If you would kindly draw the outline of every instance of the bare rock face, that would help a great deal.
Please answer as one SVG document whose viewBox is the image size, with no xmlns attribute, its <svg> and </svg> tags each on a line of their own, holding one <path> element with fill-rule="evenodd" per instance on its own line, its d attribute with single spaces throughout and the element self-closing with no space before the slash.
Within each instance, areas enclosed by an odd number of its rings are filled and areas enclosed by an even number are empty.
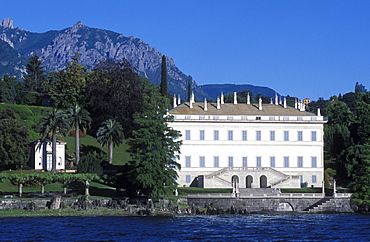
<svg viewBox="0 0 370 242">
<path fill-rule="evenodd" d="M 48 71 L 58 71 L 64 69 L 76 52 L 80 53 L 80 63 L 92 70 L 96 64 L 105 59 L 124 60 L 129 60 L 137 70 L 139 74 L 147 78 L 153 83 L 159 85 L 161 78 L 161 69 L 162 53 L 140 39 L 132 37 L 127 37 L 121 34 L 106 30 L 93 28 L 88 27 L 81 22 L 76 22 L 71 28 L 67 28 L 59 31 L 49 31 L 45 33 L 34 33 L 18 28 L 14 28 L 12 19 L 4 19 L 0 26 L 0 39 L 16 50 L 26 60 L 35 53 L 39 56 Z M 170 93 L 179 95 L 184 98 L 187 96 L 187 82 L 190 77 L 179 70 L 176 66 L 172 58 L 167 57 L 168 88 Z M 195 96 L 197 100 L 203 100 L 210 97 L 206 93 L 193 82 Z"/>
<path fill-rule="evenodd" d="M 0 27 L 1 26 L 5 28 L 13 29 L 14 28 L 13 21 L 11 18 L 6 18 L 0 23 Z"/>
</svg>

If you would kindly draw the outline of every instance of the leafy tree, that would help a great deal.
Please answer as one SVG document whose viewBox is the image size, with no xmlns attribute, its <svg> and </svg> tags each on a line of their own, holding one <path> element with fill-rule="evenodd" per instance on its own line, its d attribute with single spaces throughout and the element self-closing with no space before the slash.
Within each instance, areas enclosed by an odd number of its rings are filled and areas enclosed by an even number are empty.
<svg viewBox="0 0 370 242">
<path fill-rule="evenodd" d="M 90 196 L 89 190 L 90 184 L 90 182 L 95 180 L 96 181 L 100 181 L 100 177 L 96 174 L 93 174 L 85 173 L 83 174 L 74 174 L 77 180 L 80 180 L 84 182 L 85 184 L 85 196 Z"/>
<path fill-rule="evenodd" d="M 77 174 L 67 173 L 58 173 L 57 180 L 62 183 L 63 191 L 64 194 L 67 194 L 67 188 L 68 184 L 72 183 L 73 182 L 78 180 L 78 178 Z"/>
<path fill-rule="evenodd" d="M 157 197 L 169 190 L 172 191 L 177 187 L 176 178 L 178 177 L 176 169 L 180 169 L 180 164 L 173 159 L 177 157 L 180 150 L 181 141 L 176 140 L 181 134 L 177 131 L 173 129 L 167 124 L 172 121 L 172 116 L 166 116 L 165 98 L 157 92 L 155 86 L 148 81 L 144 81 L 142 85 L 144 102 L 146 103 L 142 111 L 135 114 L 135 123 L 138 127 L 133 133 L 133 137 L 128 142 L 131 159 L 127 168 L 127 173 L 124 174 L 126 184 L 123 184 L 131 194 L 144 194 L 148 196 Z"/>
<path fill-rule="evenodd" d="M 357 103 L 356 108 L 356 127 L 357 125 L 356 139 L 361 144 L 370 143 L 370 104 L 366 103 L 363 101 Z"/>
<path fill-rule="evenodd" d="M 347 125 L 335 123 L 331 125 L 325 125 L 324 128 L 324 135 L 325 151 L 329 157 L 335 160 L 338 158 L 342 151 L 349 147 L 352 143 L 351 134 L 349 129 Z"/>
<path fill-rule="evenodd" d="M 86 84 L 87 68 L 79 64 L 80 54 L 76 53 L 74 57 L 72 58 L 72 62 L 68 62 L 66 68 L 58 72 L 51 72 L 51 90 L 52 96 L 53 106 L 62 109 L 64 109 L 78 105 L 76 104 L 83 105 L 84 97 L 86 90 Z"/>
<path fill-rule="evenodd" d="M 54 173 L 46 172 L 41 172 L 43 173 L 37 172 L 39 173 L 34 173 L 32 177 L 34 181 L 36 181 L 41 187 L 41 194 L 44 194 L 45 188 L 46 185 L 49 184 L 53 183 L 57 181 L 57 178 L 55 174 Z"/>
<path fill-rule="evenodd" d="M 17 120 L 12 110 L 7 109 L 3 110 L 0 110 L 0 169 L 11 168 L 20 168 L 27 163 L 28 153 L 28 144 L 29 130 L 24 124 Z"/>
<path fill-rule="evenodd" d="M 329 106 L 326 110 L 327 115 L 328 119 L 328 123 L 329 125 L 337 123 L 338 124 L 348 125 L 352 122 L 353 122 L 355 117 L 345 102 L 338 101 Z"/>
<path fill-rule="evenodd" d="M 17 87 L 17 82 L 15 77 L 11 77 L 7 75 L 4 75 L 3 79 L 0 78 L 0 102 L 3 103 L 15 104 L 16 102 L 17 96 L 16 85 Z"/>
<path fill-rule="evenodd" d="M 46 67 L 42 66 L 42 62 L 36 54 L 34 54 L 34 55 L 30 57 L 26 67 L 27 73 L 28 74 L 24 77 L 26 85 L 31 91 L 38 91 L 41 86 L 42 82 L 46 81 L 45 68 Z"/>
<path fill-rule="evenodd" d="M 79 173 L 90 173 L 94 174 L 101 175 L 103 174 L 102 163 L 107 162 L 105 157 L 104 154 L 95 152 L 91 152 L 86 155 L 82 156 L 81 161 L 78 166 L 77 171 Z"/>
<path fill-rule="evenodd" d="M 33 175 L 32 174 L 18 173 L 12 173 L 8 174 L 2 174 L 3 177 L 5 175 L 7 179 L 9 179 L 12 183 L 17 185 L 18 187 L 18 196 L 21 197 L 22 197 L 23 191 L 23 187 L 25 183 L 34 179 Z"/>
<path fill-rule="evenodd" d="M 62 111 L 61 110 L 53 109 L 53 110 L 49 112 L 41 119 L 39 124 L 40 130 L 40 135 L 44 138 L 52 136 L 52 169 L 53 173 L 56 173 L 56 140 L 57 134 L 62 135 L 62 136 L 67 134 L 70 129 L 70 125 L 69 124 L 67 115 Z"/>
<path fill-rule="evenodd" d="M 86 131 L 86 129 L 90 127 L 91 119 L 89 116 L 89 112 L 87 110 L 83 109 L 78 105 L 76 105 L 72 108 L 68 108 L 67 111 L 68 120 L 69 120 L 71 128 L 75 128 L 75 146 L 76 162 L 77 166 L 79 164 L 80 156 L 80 130 L 82 131 Z"/>
<path fill-rule="evenodd" d="M 97 136 L 97 140 L 104 148 L 104 146 L 108 146 L 108 151 L 109 161 L 110 165 L 112 163 L 113 155 L 113 146 L 117 146 L 121 144 L 123 142 L 124 136 L 123 129 L 120 123 L 119 123 L 115 120 L 110 119 L 102 123 L 102 126 L 98 129 Z"/>
<path fill-rule="evenodd" d="M 166 62 L 166 58 L 163 54 L 162 59 L 161 76 L 160 91 L 161 95 L 165 97 L 169 96 L 168 95 L 168 84 L 167 75 Z"/>
<path fill-rule="evenodd" d="M 347 173 L 350 183 L 349 185 L 351 189 L 355 194 L 355 197 L 362 200 L 366 200 L 370 203 L 370 144 L 365 144 L 363 145 L 356 145 L 351 147 L 347 149 L 344 156 L 345 164 L 347 169 Z"/>
<path fill-rule="evenodd" d="M 27 73 L 28 74 L 24 76 L 24 81 L 25 92 L 22 99 L 22 103 L 29 105 L 38 105 L 41 103 L 40 96 L 39 92 L 42 90 L 42 86 L 45 81 L 46 81 L 45 68 L 46 67 L 42 66 L 42 62 L 36 54 L 30 57 L 26 67 Z"/>
<path fill-rule="evenodd" d="M 118 62 L 120 61 L 105 60 L 107 61 L 100 62 L 89 76 L 86 97 L 87 109 L 89 110 L 92 121 L 91 133 L 95 135 L 102 122 L 112 119 L 125 125 L 124 133 L 126 138 L 130 137 L 132 132 L 135 128 L 133 121 L 133 114 L 140 111 L 143 104 L 139 84 L 140 80 L 135 70 L 128 61 Z"/>
</svg>

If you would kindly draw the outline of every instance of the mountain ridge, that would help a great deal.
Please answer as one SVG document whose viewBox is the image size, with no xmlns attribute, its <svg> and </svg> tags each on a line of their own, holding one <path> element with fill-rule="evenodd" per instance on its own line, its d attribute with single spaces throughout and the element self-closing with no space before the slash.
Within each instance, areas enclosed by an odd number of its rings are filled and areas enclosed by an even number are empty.
<svg viewBox="0 0 370 242">
<path fill-rule="evenodd" d="M 159 85 L 161 78 L 161 69 L 162 53 L 141 39 L 119 33 L 113 31 L 89 27 L 80 21 L 78 21 L 71 27 L 65 28 L 61 30 L 52 30 L 42 33 L 31 32 L 18 27 L 14 27 L 13 19 L 5 18 L 0 24 L 0 53 L 7 53 L 0 56 L 0 75 L 8 74 L 19 78 L 26 73 L 26 65 L 30 56 L 37 54 L 43 62 L 44 67 L 48 71 L 57 71 L 62 70 L 75 54 L 76 52 L 80 52 L 80 63 L 92 70 L 95 64 L 104 59 L 129 60 L 133 66 L 137 69 L 138 73 L 149 79 L 154 85 Z M 191 76 L 184 73 L 176 66 L 172 58 L 167 56 L 166 60 L 168 79 L 168 87 L 169 93 L 179 95 L 183 100 L 187 100 L 187 83 Z M 214 92 L 205 84 L 202 88 L 192 79 L 192 91 L 194 92 L 196 100 L 201 101 L 205 99 L 216 99 Z M 229 90 L 223 90 L 226 95 Z M 212 95 L 208 94 L 209 91 Z"/>
</svg>

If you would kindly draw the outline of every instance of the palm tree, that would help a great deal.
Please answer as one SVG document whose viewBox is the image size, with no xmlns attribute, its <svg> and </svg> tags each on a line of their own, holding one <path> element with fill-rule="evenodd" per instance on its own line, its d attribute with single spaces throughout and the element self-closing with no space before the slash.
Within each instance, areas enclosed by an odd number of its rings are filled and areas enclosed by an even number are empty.
<svg viewBox="0 0 370 242">
<path fill-rule="evenodd" d="M 75 147 L 76 161 L 76 165 L 80 164 L 79 163 L 80 157 L 80 143 L 79 134 L 80 130 L 85 130 L 90 127 L 91 119 L 89 116 L 89 112 L 87 110 L 83 109 L 78 105 L 76 105 L 72 108 L 68 108 L 67 111 L 68 118 L 71 128 L 75 128 Z"/>
<path fill-rule="evenodd" d="M 120 123 L 115 120 L 110 119 L 102 123 L 102 126 L 98 129 L 97 136 L 97 141 L 103 146 L 108 146 L 109 163 L 111 164 L 112 163 L 113 153 L 113 146 L 115 146 L 120 145 L 123 141 L 124 138 L 123 129 Z"/>
<path fill-rule="evenodd" d="M 64 112 L 60 110 L 54 109 L 46 114 L 40 121 L 39 126 L 40 124 L 40 135 L 44 138 L 52 136 L 52 172 L 56 173 L 56 136 L 58 132 L 59 134 L 60 135 L 66 135 L 70 129 L 69 123 L 67 117 L 67 116 Z"/>
</svg>

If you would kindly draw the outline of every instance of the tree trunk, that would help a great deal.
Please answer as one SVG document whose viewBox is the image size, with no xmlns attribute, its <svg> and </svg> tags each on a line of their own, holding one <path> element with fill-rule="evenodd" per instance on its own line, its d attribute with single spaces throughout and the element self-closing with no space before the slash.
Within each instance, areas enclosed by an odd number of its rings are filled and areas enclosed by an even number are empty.
<svg viewBox="0 0 370 242">
<path fill-rule="evenodd" d="M 80 139 L 79 141 L 79 128 L 77 124 L 75 131 L 75 149 L 76 161 L 76 165 L 80 164 L 79 163 L 80 158 L 79 143 Z"/>
<path fill-rule="evenodd" d="M 21 197 L 22 197 L 22 192 L 23 184 L 21 183 L 19 183 L 18 188 L 18 196 Z"/>
<path fill-rule="evenodd" d="M 110 144 L 109 142 L 108 148 L 109 160 L 109 164 L 112 164 L 113 154 L 113 142 L 111 142 Z"/>
<path fill-rule="evenodd" d="M 67 183 L 65 183 L 67 182 L 63 183 L 63 193 L 66 194 L 67 194 Z"/>
<path fill-rule="evenodd" d="M 52 138 L 52 172 L 55 173 L 56 173 L 56 135 L 57 134 L 53 133 Z"/>
<path fill-rule="evenodd" d="M 85 196 L 90 196 L 89 191 L 89 181 L 87 180 L 85 180 Z"/>
</svg>

